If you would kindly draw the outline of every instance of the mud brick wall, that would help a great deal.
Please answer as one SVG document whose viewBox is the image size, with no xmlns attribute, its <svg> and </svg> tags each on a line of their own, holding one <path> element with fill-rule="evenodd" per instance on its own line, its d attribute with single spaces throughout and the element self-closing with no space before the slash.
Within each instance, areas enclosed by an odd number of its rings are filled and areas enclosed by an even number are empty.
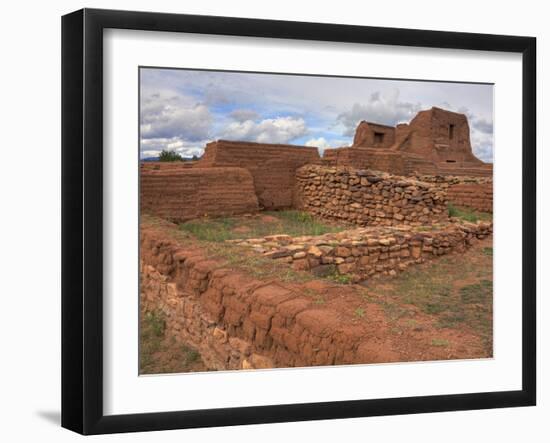
<svg viewBox="0 0 550 443">
<path fill-rule="evenodd" d="M 287 263 L 295 270 L 309 271 L 318 276 L 343 275 L 351 277 L 351 282 L 360 282 L 372 277 L 393 276 L 412 265 L 421 263 L 426 260 L 457 251 L 463 252 L 476 240 L 485 238 L 492 233 L 492 223 L 458 223 L 445 226 L 436 230 L 424 231 L 416 231 L 408 227 L 382 228 L 361 228 L 334 234 L 293 238 L 282 235 L 238 241 L 240 245 L 247 246 L 266 257 Z"/>
<path fill-rule="evenodd" d="M 295 206 L 318 217 L 365 226 L 381 225 L 385 226 L 401 224 L 418 225 L 442 222 L 448 219 L 446 191 L 438 185 L 372 171 L 349 168 L 337 168 L 309 165 L 301 168 L 296 172 Z"/>
<path fill-rule="evenodd" d="M 140 162 L 140 171 L 161 170 L 170 170 L 189 169 L 193 167 L 197 164 L 197 161 L 189 161 L 157 162 L 148 161 L 146 162 Z"/>
<path fill-rule="evenodd" d="M 258 210 L 258 202 L 255 194 L 252 176 L 245 168 L 171 168 L 163 170 L 142 169 L 140 176 L 140 205 L 141 213 L 154 215 L 175 222 L 180 222 L 205 216 L 220 216 L 254 212 Z"/>
<path fill-rule="evenodd" d="M 447 193 L 449 201 L 456 206 L 462 206 L 469 207 L 476 210 L 484 212 L 493 212 L 493 187 L 492 182 L 483 184 L 467 183 L 461 183 L 449 186 Z"/>
<path fill-rule="evenodd" d="M 369 351 L 368 334 L 358 325 L 351 325 L 343 319 L 341 313 L 327 306 L 320 308 L 315 304 L 313 294 L 333 289 L 330 283 L 316 282 L 315 286 L 298 288 L 277 281 L 263 282 L 233 269 L 224 268 L 223 263 L 206 258 L 203 251 L 189 246 L 185 247 L 163 234 L 159 228 L 145 228 L 140 229 L 141 259 L 141 312 L 161 309 L 166 319 L 167 333 L 177 340 L 195 347 L 208 367 L 212 369 L 245 369 L 377 362 L 379 357 Z M 352 287 L 340 289 L 341 296 L 352 293 L 355 300 L 360 297 Z"/>
<path fill-rule="evenodd" d="M 252 174 L 256 193 L 260 206 L 266 209 L 272 209 L 287 208 L 292 206 L 295 173 L 296 169 L 306 164 L 319 163 L 320 159 L 317 148 L 311 147 L 277 144 L 269 144 L 235 141 L 218 140 L 207 144 L 204 155 L 198 163 L 198 167 L 218 167 L 233 166 L 245 168 Z"/>
<path fill-rule="evenodd" d="M 323 164 L 333 166 L 346 166 L 358 168 L 362 168 L 388 172 L 394 174 L 401 175 L 405 175 L 405 163 L 403 155 L 399 152 L 395 152 L 373 148 L 365 148 L 350 147 L 346 148 L 326 149 L 323 155 Z"/>
<path fill-rule="evenodd" d="M 493 182 L 492 177 L 486 177 L 436 176 L 418 176 L 418 180 L 429 181 L 438 184 L 446 190 L 449 202 L 456 206 L 468 207 L 481 212 L 493 212 Z"/>
</svg>

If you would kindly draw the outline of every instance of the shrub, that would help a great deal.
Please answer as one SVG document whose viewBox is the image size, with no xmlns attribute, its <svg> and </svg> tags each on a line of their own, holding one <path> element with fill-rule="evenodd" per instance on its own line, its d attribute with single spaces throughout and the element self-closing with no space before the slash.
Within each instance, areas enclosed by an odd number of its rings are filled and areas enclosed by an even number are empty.
<svg viewBox="0 0 550 443">
<path fill-rule="evenodd" d="M 159 161 L 164 162 L 184 161 L 180 154 L 176 153 L 178 152 L 164 150 L 163 149 L 159 155 Z"/>
</svg>

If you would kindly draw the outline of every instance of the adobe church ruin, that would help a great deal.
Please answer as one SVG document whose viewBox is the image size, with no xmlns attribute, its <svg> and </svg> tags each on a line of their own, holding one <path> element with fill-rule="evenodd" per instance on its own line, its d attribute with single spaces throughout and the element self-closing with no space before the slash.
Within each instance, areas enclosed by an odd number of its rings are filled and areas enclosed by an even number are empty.
<svg viewBox="0 0 550 443">
<path fill-rule="evenodd" d="M 325 150 L 323 159 L 333 165 L 376 169 L 400 175 L 411 175 L 415 174 L 488 176 L 492 175 L 492 165 L 483 162 L 473 154 L 470 139 L 470 131 L 467 116 L 432 106 L 429 110 L 420 111 L 408 124 L 399 124 L 395 127 L 364 121 L 360 122 L 356 130 L 352 147 Z"/>
</svg>

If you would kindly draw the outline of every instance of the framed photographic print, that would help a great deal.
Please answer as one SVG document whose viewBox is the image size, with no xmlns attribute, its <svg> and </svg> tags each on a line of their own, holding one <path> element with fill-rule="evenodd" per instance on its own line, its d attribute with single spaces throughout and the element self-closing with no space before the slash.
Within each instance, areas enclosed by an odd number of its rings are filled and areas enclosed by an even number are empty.
<svg viewBox="0 0 550 443">
<path fill-rule="evenodd" d="M 233 18 L 83 9 L 62 17 L 62 252 L 62 426 L 84 434 L 93 434 L 535 405 L 536 396 L 536 291 L 535 78 L 536 43 L 535 38 Z"/>
</svg>

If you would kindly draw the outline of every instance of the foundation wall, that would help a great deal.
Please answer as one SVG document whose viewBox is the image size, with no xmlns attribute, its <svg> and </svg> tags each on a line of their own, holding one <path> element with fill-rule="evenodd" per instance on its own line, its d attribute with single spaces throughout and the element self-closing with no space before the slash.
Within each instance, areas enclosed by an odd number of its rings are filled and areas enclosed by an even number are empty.
<svg viewBox="0 0 550 443">
<path fill-rule="evenodd" d="M 240 244 L 249 246 L 269 258 L 287 263 L 296 271 L 309 271 L 319 277 L 339 275 L 348 277 L 353 282 L 359 282 L 373 277 L 386 276 L 393 276 L 413 265 L 454 252 L 463 252 L 477 240 L 485 238 L 492 233 L 492 223 L 475 223 L 452 224 L 433 230 L 420 231 L 410 228 L 361 228 L 340 233 L 317 236 L 294 238 L 286 236 L 272 236 L 262 239 L 245 240 Z"/>
</svg>

